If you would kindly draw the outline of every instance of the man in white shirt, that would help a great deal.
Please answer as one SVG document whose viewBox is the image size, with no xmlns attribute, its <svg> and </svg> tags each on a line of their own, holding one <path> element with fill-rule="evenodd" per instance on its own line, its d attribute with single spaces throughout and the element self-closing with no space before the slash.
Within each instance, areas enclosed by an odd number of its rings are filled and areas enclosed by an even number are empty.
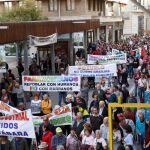
<svg viewBox="0 0 150 150">
<path fill-rule="evenodd" d="M 144 74 L 142 74 L 140 79 L 138 81 L 138 87 L 139 93 L 139 97 L 141 101 L 142 102 L 143 102 L 144 94 L 145 91 L 147 87 L 147 81 Z"/>
<path fill-rule="evenodd" d="M 108 132 L 108 117 L 106 117 L 103 119 L 103 123 L 100 127 L 100 129 L 102 133 L 102 137 L 107 141 L 108 134 L 107 136 Z"/>
</svg>

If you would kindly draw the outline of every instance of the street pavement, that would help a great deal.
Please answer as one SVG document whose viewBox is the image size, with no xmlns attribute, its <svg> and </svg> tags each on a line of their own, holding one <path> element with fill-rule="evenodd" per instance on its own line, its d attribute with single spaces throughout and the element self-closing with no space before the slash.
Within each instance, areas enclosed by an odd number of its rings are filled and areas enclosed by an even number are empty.
<svg viewBox="0 0 150 150">
<path fill-rule="evenodd" d="M 12 74 L 13 72 L 15 76 L 18 77 L 18 74 L 16 66 L 17 66 L 17 60 L 16 56 L 6 56 L 6 60 L 8 64 L 10 69 L 12 69 Z M 58 104 L 58 92 L 49 92 L 50 99 L 52 100 L 52 104 L 53 106 Z M 130 92 L 134 90 L 134 83 L 133 79 L 128 79 L 129 85 L 128 89 L 129 89 Z M 92 94 L 93 90 L 90 90 L 89 93 L 89 103 L 88 103 L 89 105 L 92 100 Z M 2 73 L 0 73 L 0 77 L 2 77 Z M 31 105 L 27 104 L 28 107 Z"/>
<path fill-rule="evenodd" d="M 7 59 L 6 60 L 8 64 L 10 69 L 12 69 L 12 74 L 13 72 L 15 76 L 18 77 L 18 74 L 16 66 L 17 66 L 17 60 L 16 56 L 9 56 L 5 58 Z M 52 100 L 52 105 L 54 106 L 58 104 L 58 92 L 49 92 L 50 99 Z M 134 80 L 132 79 L 128 79 L 129 85 L 128 89 L 131 93 L 134 89 Z M 91 103 L 92 99 L 92 94 L 93 90 L 90 90 L 89 93 L 89 100 L 88 105 Z M 30 101 L 32 98 L 29 100 L 27 100 L 26 107 L 29 108 L 30 108 Z M 138 150 L 141 150 L 141 147 L 137 144 L 136 143 L 136 148 L 134 149 Z M 1 72 L 0 74 L 0 78 L 3 76 Z"/>
</svg>

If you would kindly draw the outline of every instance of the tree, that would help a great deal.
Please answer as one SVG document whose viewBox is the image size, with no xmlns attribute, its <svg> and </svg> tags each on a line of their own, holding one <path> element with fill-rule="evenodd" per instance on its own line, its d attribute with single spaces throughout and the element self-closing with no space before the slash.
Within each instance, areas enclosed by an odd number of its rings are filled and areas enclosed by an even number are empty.
<svg viewBox="0 0 150 150">
<path fill-rule="evenodd" d="M 27 21 L 31 21 L 46 20 L 47 18 L 42 16 L 42 13 L 38 6 L 36 4 L 36 0 L 20 0 L 21 4 L 21 5 L 18 4 L 17 6 L 12 8 L 12 9 L 8 11 L 8 10 L 3 12 L 1 16 L 0 14 L 0 22 L 16 22 Z M 20 41 L 22 42 L 15 43 L 17 44 L 18 54 L 18 55 L 20 59 L 22 55 L 21 55 L 24 48 L 24 45 L 23 47 L 25 41 Z"/>
<path fill-rule="evenodd" d="M 19 5 L 15 7 L 8 11 L 8 10 L 3 13 L 0 17 L 0 21 L 3 22 L 14 22 L 29 21 L 34 21 L 46 19 L 47 18 L 42 17 L 41 12 L 41 11 L 36 4 L 36 1 L 34 0 L 22 0 L 20 7 Z"/>
</svg>

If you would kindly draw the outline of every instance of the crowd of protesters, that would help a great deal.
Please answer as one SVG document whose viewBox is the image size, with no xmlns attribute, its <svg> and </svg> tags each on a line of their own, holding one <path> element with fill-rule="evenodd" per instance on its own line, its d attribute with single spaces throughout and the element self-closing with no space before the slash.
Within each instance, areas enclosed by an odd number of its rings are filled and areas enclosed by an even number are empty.
<svg viewBox="0 0 150 150">
<path fill-rule="evenodd" d="M 73 120 L 72 126 L 68 125 L 64 126 L 56 127 L 50 123 L 47 116 L 44 117 L 43 122 L 35 131 L 36 133 L 36 141 L 19 137 L 12 138 L 1 136 L 0 139 L 0 150 L 27 150 L 31 149 L 50 150 L 109 150 L 109 139 L 108 106 L 109 103 L 144 103 L 144 92 L 150 88 L 150 37 L 148 36 L 140 37 L 136 35 L 116 43 L 106 43 L 102 41 L 97 41 L 99 42 L 89 44 L 87 52 L 94 55 L 107 55 L 111 53 L 112 48 L 119 50 L 121 52 L 127 53 L 127 63 L 117 65 L 118 70 L 117 77 L 107 78 L 102 77 L 97 79 L 92 77 L 86 78 L 82 78 L 81 91 L 71 93 L 63 92 L 59 92 L 58 105 L 53 106 L 53 102 L 49 97 L 49 93 L 38 92 L 30 93 L 28 97 L 24 91 L 21 82 L 21 78 L 24 68 L 21 61 L 18 62 L 18 78 L 16 78 L 10 68 L 3 78 L 1 78 L 0 87 L 0 99 L 5 103 L 22 111 L 26 109 L 26 98 L 30 103 L 31 112 L 33 116 L 41 116 L 46 115 L 54 111 L 55 109 L 67 104 L 72 104 Z M 150 120 L 145 120 L 144 109 L 117 108 L 113 108 L 112 118 L 113 128 L 113 142 L 114 150 L 137 150 L 137 144 L 139 149 L 140 150 L 150 150 Z M 44 60 L 39 68 L 35 61 L 34 59 L 29 68 L 30 75 L 47 75 L 47 64 Z M 75 65 L 86 65 L 86 61 L 85 52 L 82 50 L 77 50 Z M 62 65 L 63 63 L 60 55 L 57 59 L 60 63 L 56 65 L 56 70 L 62 75 L 67 75 L 67 65 Z M 130 86 L 134 87 L 132 91 L 128 90 Z M 93 96 L 89 96 L 90 91 Z"/>
</svg>

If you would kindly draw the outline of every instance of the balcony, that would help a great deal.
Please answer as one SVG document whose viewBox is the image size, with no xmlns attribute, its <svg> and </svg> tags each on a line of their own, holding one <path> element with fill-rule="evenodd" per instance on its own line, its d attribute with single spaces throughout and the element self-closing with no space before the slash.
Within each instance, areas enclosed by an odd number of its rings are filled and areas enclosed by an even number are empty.
<svg viewBox="0 0 150 150">
<path fill-rule="evenodd" d="M 122 22 L 123 20 L 122 16 L 100 16 L 100 23 L 114 22 Z"/>
<path fill-rule="evenodd" d="M 74 21 L 79 20 L 88 20 L 92 19 L 92 16 L 63 16 L 57 17 L 59 16 L 53 17 L 55 16 L 52 16 L 48 17 L 48 20 L 53 21 L 61 21 L 59 20 L 63 21 L 74 20 Z"/>
</svg>

